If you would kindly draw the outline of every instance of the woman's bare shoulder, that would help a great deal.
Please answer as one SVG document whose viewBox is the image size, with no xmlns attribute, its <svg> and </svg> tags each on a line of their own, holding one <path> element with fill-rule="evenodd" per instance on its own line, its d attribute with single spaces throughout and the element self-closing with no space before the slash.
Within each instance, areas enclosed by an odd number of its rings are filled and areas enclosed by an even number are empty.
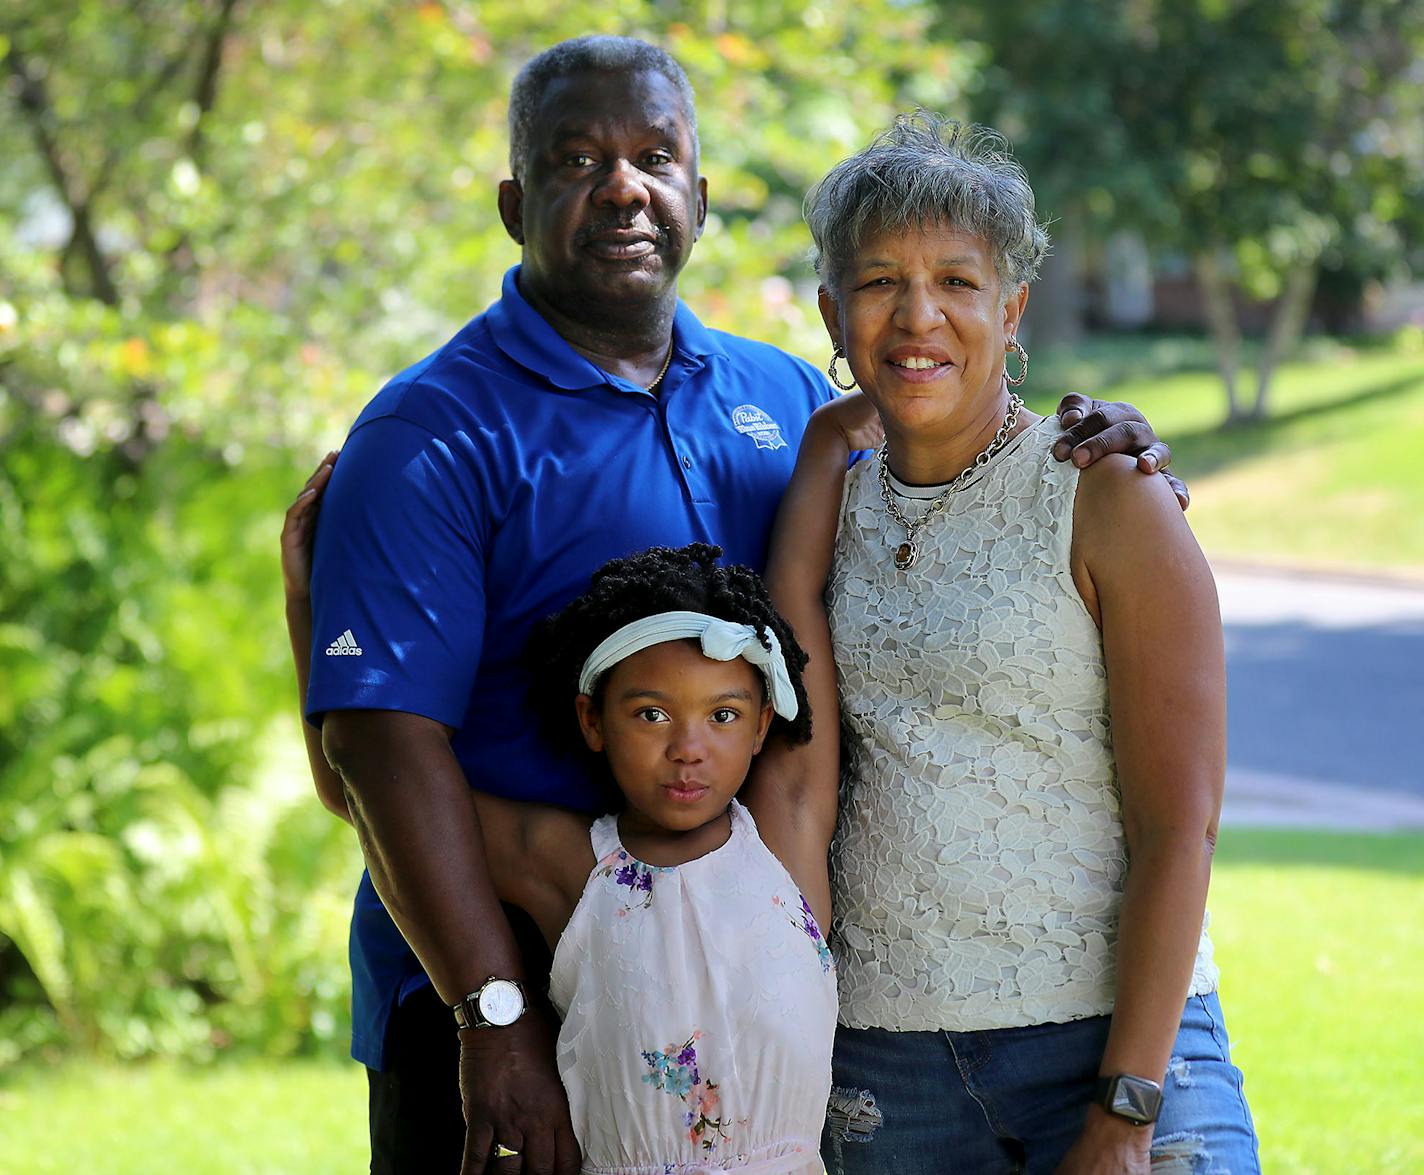
<svg viewBox="0 0 1424 1175">
<path fill-rule="evenodd" d="M 1123 455 L 1108 455 L 1081 471 L 1073 511 L 1071 573 L 1082 600 L 1100 629 L 1107 595 L 1118 601 L 1135 594 L 1163 594 L 1168 580 L 1210 586 L 1210 572 L 1170 485 L 1164 476 L 1139 472 L 1134 459 Z"/>
<path fill-rule="evenodd" d="M 1075 529 L 1096 522 L 1114 525 L 1163 526 L 1182 531 L 1187 530 L 1182 511 L 1167 479 L 1157 474 L 1146 474 L 1139 470 L 1135 458 L 1122 454 L 1107 454 L 1080 471 L 1075 509 Z"/>
</svg>

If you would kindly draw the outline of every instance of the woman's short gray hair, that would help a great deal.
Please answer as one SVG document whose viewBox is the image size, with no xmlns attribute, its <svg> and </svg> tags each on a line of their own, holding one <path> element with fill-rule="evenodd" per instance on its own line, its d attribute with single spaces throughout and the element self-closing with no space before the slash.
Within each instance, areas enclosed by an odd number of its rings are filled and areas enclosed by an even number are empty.
<svg viewBox="0 0 1424 1175">
<path fill-rule="evenodd" d="M 923 109 L 900 115 L 862 151 L 838 164 L 806 197 L 805 215 L 815 243 L 813 258 L 821 283 L 834 294 L 846 265 L 872 234 L 913 230 L 939 223 L 979 236 L 989 244 L 1001 284 L 1011 288 L 1033 279 L 1048 249 L 1048 234 L 1035 218 L 1035 199 L 1022 167 L 1011 157 L 1005 137 L 990 128 L 954 121 Z"/>
</svg>

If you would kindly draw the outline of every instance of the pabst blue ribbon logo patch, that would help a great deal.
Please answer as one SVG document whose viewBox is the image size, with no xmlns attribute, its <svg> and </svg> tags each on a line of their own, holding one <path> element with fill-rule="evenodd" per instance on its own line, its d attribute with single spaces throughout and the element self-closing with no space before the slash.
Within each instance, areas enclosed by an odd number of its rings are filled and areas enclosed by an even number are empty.
<svg viewBox="0 0 1424 1175">
<path fill-rule="evenodd" d="M 775 450 L 787 446 L 777 422 L 758 406 L 743 404 L 733 409 L 730 419 L 735 429 L 743 435 L 751 437 L 759 449 Z"/>
</svg>

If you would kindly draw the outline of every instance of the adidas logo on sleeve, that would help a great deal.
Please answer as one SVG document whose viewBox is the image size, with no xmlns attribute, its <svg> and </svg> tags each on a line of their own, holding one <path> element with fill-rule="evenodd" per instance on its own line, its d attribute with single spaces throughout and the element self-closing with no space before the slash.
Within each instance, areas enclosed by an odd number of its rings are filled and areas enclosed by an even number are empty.
<svg viewBox="0 0 1424 1175">
<path fill-rule="evenodd" d="M 346 629 L 339 638 L 331 643 L 325 651 L 326 656 L 361 656 L 363 651 L 356 641 L 350 629 Z"/>
</svg>

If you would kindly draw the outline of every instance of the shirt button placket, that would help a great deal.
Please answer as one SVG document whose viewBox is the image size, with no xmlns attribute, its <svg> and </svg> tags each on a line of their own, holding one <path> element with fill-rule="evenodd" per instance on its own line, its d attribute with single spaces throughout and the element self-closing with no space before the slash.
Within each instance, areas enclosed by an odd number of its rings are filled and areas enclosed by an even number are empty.
<svg viewBox="0 0 1424 1175">
<path fill-rule="evenodd" d="M 668 404 L 665 400 L 660 402 L 665 433 L 672 456 L 676 463 L 690 503 L 699 508 L 709 504 L 696 462 L 686 446 L 690 430 L 684 430 L 674 426 Z"/>
</svg>

